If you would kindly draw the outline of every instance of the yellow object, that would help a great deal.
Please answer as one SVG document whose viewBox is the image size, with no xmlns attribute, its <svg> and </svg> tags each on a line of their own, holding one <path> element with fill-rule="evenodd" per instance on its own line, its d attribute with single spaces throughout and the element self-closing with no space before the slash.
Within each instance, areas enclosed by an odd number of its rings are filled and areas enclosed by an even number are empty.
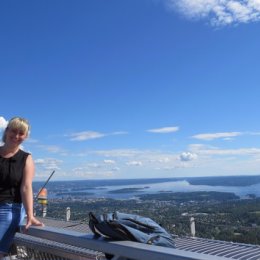
<svg viewBox="0 0 260 260">
<path fill-rule="evenodd" d="M 43 205 L 47 205 L 48 204 L 47 197 L 47 189 L 45 188 L 43 188 L 39 194 L 38 197 L 38 203 Z"/>
</svg>

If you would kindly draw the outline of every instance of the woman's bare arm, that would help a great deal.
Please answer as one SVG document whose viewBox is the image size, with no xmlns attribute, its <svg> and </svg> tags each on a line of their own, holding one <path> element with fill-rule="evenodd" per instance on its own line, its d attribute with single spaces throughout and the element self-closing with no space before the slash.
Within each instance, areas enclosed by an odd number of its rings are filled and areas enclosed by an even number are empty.
<svg viewBox="0 0 260 260">
<path fill-rule="evenodd" d="M 21 186 L 21 194 L 22 200 L 27 216 L 27 222 L 25 228 L 26 231 L 31 225 L 42 226 L 43 226 L 43 223 L 38 220 L 34 217 L 33 210 L 33 195 L 32 182 L 34 177 L 34 173 L 35 169 L 33 160 L 31 155 L 28 155 L 25 166 L 23 176 L 23 178 Z"/>
</svg>

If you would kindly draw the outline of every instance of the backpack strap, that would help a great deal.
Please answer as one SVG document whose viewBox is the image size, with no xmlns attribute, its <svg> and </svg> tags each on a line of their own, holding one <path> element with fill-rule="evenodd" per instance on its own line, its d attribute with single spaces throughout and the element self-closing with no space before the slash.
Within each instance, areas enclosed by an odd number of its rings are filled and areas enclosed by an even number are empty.
<svg viewBox="0 0 260 260">
<path fill-rule="evenodd" d="M 91 212 L 89 214 L 89 226 L 91 230 L 94 234 L 94 235 L 99 236 L 101 236 L 96 230 L 95 226 L 98 224 L 98 221 L 94 214 Z"/>
<path fill-rule="evenodd" d="M 108 225 L 112 227 L 112 229 L 116 230 L 120 235 L 122 237 L 121 240 L 125 240 L 138 241 L 136 238 L 128 229 L 124 224 L 117 222 L 117 220 L 112 220 L 114 221 L 110 221 L 109 220 Z"/>
<path fill-rule="evenodd" d="M 101 236 L 105 236 L 103 237 L 119 240 L 128 240 L 137 241 L 137 240 L 133 235 L 124 225 L 120 223 L 115 219 L 111 219 L 112 216 L 104 214 L 101 217 L 101 219 L 98 219 L 91 211 L 89 214 L 89 226 L 94 235 L 99 237 Z"/>
</svg>

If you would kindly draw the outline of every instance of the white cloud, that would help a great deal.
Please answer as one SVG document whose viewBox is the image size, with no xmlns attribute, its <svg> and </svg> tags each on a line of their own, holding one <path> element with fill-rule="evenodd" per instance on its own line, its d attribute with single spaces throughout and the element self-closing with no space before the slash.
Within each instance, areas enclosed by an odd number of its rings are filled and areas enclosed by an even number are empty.
<svg viewBox="0 0 260 260">
<path fill-rule="evenodd" d="M 116 131 L 118 132 L 114 132 L 110 134 L 107 135 L 124 135 L 129 133 L 125 131 Z"/>
<path fill-rule="evenodd" d="M 110 178 L 115 176 L 115 174 L 116 170 L 106 171 L 99 171 L 95 169 L 95 171 L 90 171 L 86 168 L 82 167 L 77 167 L 71 170 L 73 173 L 73 177 L 71 176 L 71 172 L 69 173 L 65 173 L 65 176 L 70 179 L 76 179 L 81 178 L 79 179 L 86 178 L 93 178 L 97 179 Z"/>
<path fill-rule="evenodd" d="M 6 121 L 4 117 L 0 116 L 0 130 L 3 129 L 5 129 L 8 123 L 7 119 Z"/>
<path fill-rule="evenodd" d="M 171 161 L 169 157 L 162 157 L 164 158 L 159 158 L 158 161 L 160 163 L 169 163 Z"/>
<path fill-rule="evenodd" d="M 107 164 L 115 164 L 115 161 L 114 160 L 104 159 L 104 163 Z"/>
<path fill-rule="evenodd" d="M 88 162 L 87 167 L 92 168 L 101 168 L 101 165 L 95 162 L 90 162 L 92 163 L 89 163 Z"/>
<path fill-rule="evenodd" d="M 224 139 L 232 137 L 235 137 L 243 134 L 240 132 L 222 132 L 220 133 L 209 133 L 199 134 L 192 136 L 193 138 L 197 139 L 210 141 L 211 140 L 220 138 Z"/>
<path fill-rule="evenodd" d="M 120 171 L 120 168 L 119 167 L 115 167 L 111 169 L 111 171 L 116 172 Z"/>
<path fill-rule="evenodd" d="M 73 133 L 69 135 L 71 141 L 83 141 L 93 139 L 102 138 L 106 136 L 117 135 L 123 135 L 128 134 L 128 132 L 122 131 L 118 131 L 110 133 L 102 133 L 94 131 L 85 131 L 81 132 Z"/>
<path fill-rule="evenodd" d="M 179 158 L 180 158 L 181 161 L 191 161 L 197 158 L 197 155 L 193 153 L 189 152 L 185 152 L 181 153 Z"/>
<path fill-rule="evenodd" d="M 34 160 L 36 167 L 41 169 L 42 170 L 56 170 L 61 168 L 59 166 L 62 162 L 63 164 L 63 161 L 55 159 L 56 158 L 49 158 L 41 159 L 39 158 Z"/>
<path fill-rule="evenodd" d="M 66 156 L 67 155 L 67 151 L 58 146 L 54 145 L 38 145 L 36 146 L 42 149 L 51 153 L 59 154 L 63 156 Z"/>
<path fill-rule="evenodd" d="M 175 132 L 179 130 L 179 127 L 173 126 L 169 127 L 166 127 L 154 129 L 150 129 L 146 131 L 148 132 L 157 133 L 170 133 Z"/>
<path fill-rule="evenodd" d="M 189 146 L 189 150 L 193 153 L 195 153 L 199 155 L 207 155 L 205 156 L 216 155 L 225 156 L 225 155 L 244 156 L 255 156 L 260 155 L 260 148 L 253 148 L 255 147 L 247 148 L 227 149 L 222 149 L 217 147 L 209 146 L 198 144 L 193 144 Z"/>
<path fill-rule="evenodd" d="M 47 178 L 51 168 L 56 170 L 58 166 L 62 166 L 56 174 L 57 175 L 67 179 L 90 178 L 123 178 L 131 176 L 140 177 L 138 176 L 151 177 L 157 177 L 161 174 L 166 177 L 173 173 L 174 176 L 191 175 L 207 175 L 209 172 L 216 175 L 226 172 L 230 172 L 238 174 L 242 174 L 249 168 L 247 172 L 256 173 L 259 168 L 260 148 L 256 146 L 255 147 L 241 148 L 236 147 L 228 149 L 224 147 L 219 147 L 202 144 L 191 144 L 186 147 L 185 152 L 175 151 L 125 149 L 112 150 L 88 151 L 90 155 L 81 162 L 76 160 L 75 163 L 70 163 L 69 168 L 72 169 L 64 172 L 66 161 L 56 161 L 53 159 L 36 159 L 36 165 L 38 170 L 36 175 L 38 179 L 43 173 Z M 66 175 L 62 176 L 63 172 Z"/>
<path fill-rule="evenodd" d="M 102 133 L 91 131 L 83 131 L 85 132 L 80 132 L 71 134 L 70 137 L 71 137 L 70 140 L 73 141 L 81 141 L 93 139 L 104 137 L 105 135 Z"/>
<path fill-rule="evenodd" d="M 172 9 L 178 10 L 188 18 L 197 19 L 208 19 L 210 24 L 215 26 L 224 25 L 244 23 L 258 21 L 260 20 L 260 0 L 166 0 L 167 5 Z"/>
<path fill-rule="evenodd" d="M 258 148 L 242 148 L 238 149 L 218 149 L 208 150 L 200 151 L 200 153 L 203 153 L 209 155 L 260 155 L 260 149 Z"/>
<path fill-rule="evenodd" d="M 121 157 L 119 158 L 126 157 L 133 157 L 143 153 L 142 151 L 131 149 L 114 149 L 112 150 L 105 150 L 93 151 L 93 153 L 100 156 L 109 157 Z"/>
<path fill-rule="evenodd" d="M 128 166 L 142 166 L 142 162 L 140 161 L 130 161 L 126 163 Z"/>
<path fill-rule="evenodd" d="M 43 159 L 36 159 L 34 160 L 35 164 L 39 164 L 40 165 L 45 163 L 45 160 Z"/>
</svg>

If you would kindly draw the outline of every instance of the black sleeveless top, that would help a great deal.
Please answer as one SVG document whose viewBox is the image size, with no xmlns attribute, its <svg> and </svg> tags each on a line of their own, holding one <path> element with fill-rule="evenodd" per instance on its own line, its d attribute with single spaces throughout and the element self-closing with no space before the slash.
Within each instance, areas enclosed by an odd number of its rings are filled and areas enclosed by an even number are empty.
<svg viewBox="0 0 260 260">
<path fill-rule="evenodd" d="M 29 154 L 21 150 L 17 150 L 19 151 L 13 156 L 9 158 L 4 158 L 0 155 L 0 202 L 21 203 L 22 201 L 21 197 L 20 188 L 22 180 L 24 168 L 25 166 L 26 160 Z"/>
</svg>

